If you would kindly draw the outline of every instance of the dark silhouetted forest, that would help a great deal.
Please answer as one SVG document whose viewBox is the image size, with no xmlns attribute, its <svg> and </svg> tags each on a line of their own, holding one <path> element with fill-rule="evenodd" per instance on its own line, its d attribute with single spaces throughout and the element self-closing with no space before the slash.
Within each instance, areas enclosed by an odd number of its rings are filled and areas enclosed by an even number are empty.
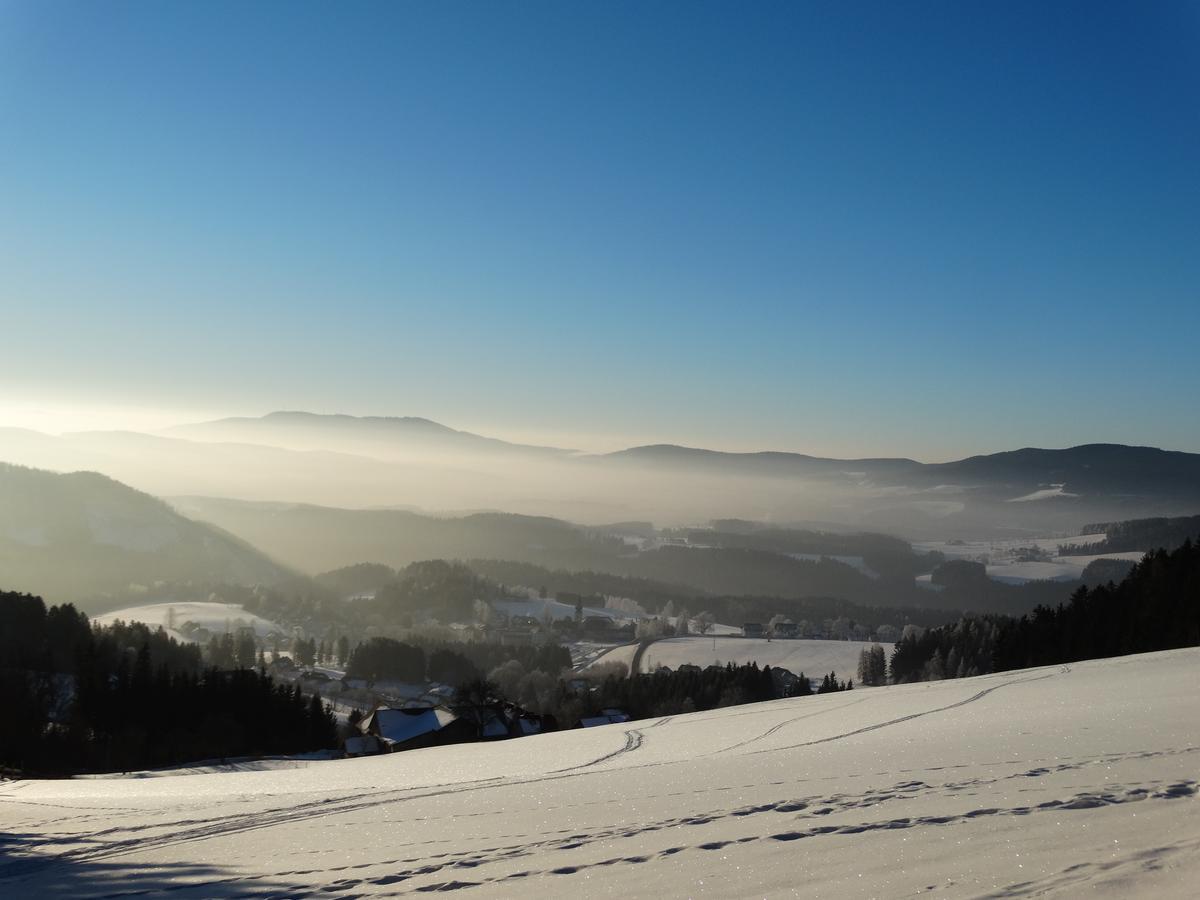
<svg viewBox="0 0 1200 900">
<path fill-rule="evenodd" d="M 0 592 L 0 695 L 5 711 L 5 725 L 0 731 L 0 767 L 27 774 L 54 776 L 93 771 L 123 771 L 172 765 L 201 759 L 301 752 L 335 747 L 337 736 L 333 716 L 316 695 L 305 698 L 297 687 L 276 685 L 268 675 L 248 669 L 204 669 L 199 646 L 186 645 L 136 622 L 95 629 L 71 604 L 47 607 L 41 597 Z"/>
<path fill-rule="evenodd" d="M 1021 618 L 998 616 L 965 617 L 954 624 L 926 630 L 908 629 L 896 645 L 890 662 L 893 682 L 932 680 L 1200 645 L 1200 545 L 1187 539 L 1176 549 L 1151 552 L 1120 583 L 1078 588 L 1067 603 L 1052 607 L 1041 606 Z"/>
</svg>

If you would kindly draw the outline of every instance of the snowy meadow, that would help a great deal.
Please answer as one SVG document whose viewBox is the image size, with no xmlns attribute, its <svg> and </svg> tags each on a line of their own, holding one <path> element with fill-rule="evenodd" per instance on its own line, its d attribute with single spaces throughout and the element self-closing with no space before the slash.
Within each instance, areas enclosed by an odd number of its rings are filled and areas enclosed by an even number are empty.
<svg viewBox="0 0 1200 900">
<path fill-rule="evenodd" d="M 7 782 L 0 784 L 0 888 L 4 896 L 109 897 L 167 893 L 174 897 L 355 897 L 454 891 L 470 896 L 851 897 L 1063 895 L 1188 897 L 1200 876 L 1200 807 L 1196 792 L 1200 750 L 1200 650 L 1180 650 L 960 679 L 779 701 L 488 744 L 461 745 L 355 760 L 221 768 L 170 777 Z"/>
</svg>

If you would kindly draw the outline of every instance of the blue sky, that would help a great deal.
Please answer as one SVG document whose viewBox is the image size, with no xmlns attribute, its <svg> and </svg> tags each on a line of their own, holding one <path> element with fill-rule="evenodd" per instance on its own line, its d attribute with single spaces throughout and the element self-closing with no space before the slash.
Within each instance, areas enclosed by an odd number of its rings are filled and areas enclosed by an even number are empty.
<svg viewBox="0 0 1200 900">
<path fill-rule="evenodd" d="M 1200 451 L 1200 327 L 1200 6 L 1194 3 L 248 4 L 0 3 L 0 421 L 28 425 L 76 410 L 89 425 L 287 408 L 421 416 L 506 436 L 600 448 L 645 441 L 939 459 L 992 450 L 1110 440 Z"/>
</svg>

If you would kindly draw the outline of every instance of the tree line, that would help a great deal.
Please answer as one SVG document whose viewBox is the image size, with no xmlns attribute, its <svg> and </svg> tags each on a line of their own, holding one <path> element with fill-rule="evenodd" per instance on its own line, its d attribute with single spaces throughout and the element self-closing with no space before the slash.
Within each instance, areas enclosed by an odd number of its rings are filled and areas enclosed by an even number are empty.
<svg viewBox="0 0 1200 900">
<path fill-rule="evenodd" d="M 503 664 L 514 661 L 527 671 L 543 671 L 556 677 L 571 665 L 570 651 L 560 644 L 508 646 L 489 642 L 433 643 L 405 642 L 383 637 L 375 637 L 359 644 L 350 652 L 346 677 L 371 681 L 425 682 L 432 681 L 455 685 L 475 679 Z"/>
<path fill-rule="evenodd" d="M 1065 544 L 1058 547 L 1059 555 L 1093 555 L 1103 553 L 1138 551 L 1150 547 L 1159 547 L 1169 550 L 1177 548 L 1200 533 L 1200 516 L 1172 517 L 1160 517 L 1129 520 L 1086 526 L 1083 530 L 1084 534 L 1105 533 L 1105 539 L 1099 543 L 1087 544 Z"/>
<path fill-rule="evenodd" d="M 0 768 L 41 776 L 160 767 L 206 758 L 289 753 L 332 748 L 338 739 L 332 713 L 315 695 L 306 699 L 297 688 L 277 684 L 261 670 L 205 668 L 199 646 L 181 644 L 159 629 L 153 631 L 138 622 L 95 627 L 70 604 L 48 607 L 39 596 L 0 592 L 0 700 L 5 710 L 5 725 L 0 730 Z"/>
<path fill-rule="evenodd" d="M 705 710 L 790 697 L 798 697 L 853 689 L 852 681 L 838 681 L 836 673 L 828 673 L 816 686 L 803 672 L 793 679 L 782 677 L 769 666 L 760 668 L 756 663 L 737 665 L 731 663 L 724 666 L 710 666 L 698 671 L 693 667 L 682 667 L 676 670 L 662 668 L 650 673 L 625 676 L 614 671 L 583 693 L 567 682 L 560 683 L 552 711 L 558 721 L 568 723 L 599 713 L 608 708 L 620 709 L 633 720 Z"/>
<path fill-rule="evenodd" d="M 1066 603 L 1053 607 L 1042 606 L 1019 618 L 1000 616 L 965 617 L 951 625 L 925 630 L 907 629 L 891 654 L 891 676 L 894 682 L 932 680 L 1200 645 L 1200 545 L 1188 539 L 1172 551 L 1161 549 L 1147 554 L 1120 583 L 1078 588 Z"/>
</svg>

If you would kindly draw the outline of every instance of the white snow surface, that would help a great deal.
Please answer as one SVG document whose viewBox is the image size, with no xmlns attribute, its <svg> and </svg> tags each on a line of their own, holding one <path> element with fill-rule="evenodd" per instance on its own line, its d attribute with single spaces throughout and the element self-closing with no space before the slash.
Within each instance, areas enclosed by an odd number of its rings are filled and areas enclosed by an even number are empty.
<svg viewBox="0 0 1200 900">
<path fill-rule="evenodd" d="M 756 662 L 760 666 L 784 667 L 796 674 L 804 673 L 812 679 L 836 671 L 841 680 L 855 678 L 860 653 L 863 648 L 872 646 L 872 642 L 820 640 L 750 638 L 694 635 L 657 641 L 650 645 L 643 655 L 640 666 L 642 671 L 649 672 L 660 664 L 675 669 L 684 663 L 703 667 L 713 664 L 723 665 L 730 662 L 740 665 Z M 636 644 L 617 648 L 599 658 L 598 663 L 621 662 L 630 665 L 637 649 Z"/>
<path fill-rule="evenodd" d="M 1125 560 L 1137 563 L 1146 555 L 1140 551 L 1132 551 L 1083 556 L 1059 556 L 1047 561 L 1004 561 L 986 566 L 987 576 L 997 581 L 1019 584 L 1032 580 L 1051 580 L 1066 581 L 1079 579 L 1088 564 L 1099 559 Z"/>
<path fill-rule="evenodd" d="M 709 635 L 741 635 L 742 631 L 742 626 L 727 625 L 719 623 L 712 623 L 709 631 Z"/>
<path fill-rule="evenodd" d="M 1064 484 L 1053 484 L 1048 487 L 1040 489 L 1019 497 L 1013 498 L 1007 501 L 1011 503 L 1022 502 L 1033 502 L 1043 500 L 1052 499 L 1057 497 L 1074 498 L 1080 496 L 1076 493 L 1066 492 Z"/>
<path fill-rule="evenodd" d="M 442 889 L 466 897 L 907 897 L 928 893 L 946 897 L 1193 897 L 1200 880 L 1200 648 L 946 681 L 785 700 L 485 744 L 473 744 L 265 771 L 237 771 L 138 779 L 0 782 L 0 895 L 7 897 L 171 896 L 175 898 L 400 896 Z"/>
<path fill-rule="evenodd" d="M 1087 546 L 1103 542 L 1106 538 L 1104 532 L 1084 535 L 1043 537 L 1037 538 L 1014 538 L 999 540 L 951 541 L 935 541 L 913 542 L 914 550 L 921 553 L 937 550 L 950 559 L 977 559 L 981 556 L 1002 556 L 1027 547 L 1035 547 L 1056 555 L 1059 545 L 1070 545 Z"/>
<path fill-rule="evenodd" d="M 190 639 L 177 630 L 189 620 L 215 634 L 224 634 L 227 630 L 236 631 L 240 626 L 252 627 L 260 637 L 276 632 L 284 633 L 288 630 L 269 620 L 248 612 L 238 604 L 214 602 L 161 602 L 129 607 L 91 617 L 93 622 L 103 626 L 119 619 L 128 622 L 141 622 L 153 628 L 160 626 L 179 641 L 185 642 Z M 167 626 L 171 610 L 174 610 L 176 629 L 171 629 Z"/>
<path fill-rule="evenodd" d="M 1145 554 L 1139 551 L 1106 553 L 1097 555 L 1057 555 L 1060 545 L 1090 546 L 1106 540 L 1103 533 L 1077 536 L 955 542 L 918 542 L 913 545 L 917 552 L 939 551 L 949 559 L 966 559 L 985 563 L 987 575 L 995 580 L 1012 584 L 1019 584 L 1034 580 L 1078 580 L 1088 564 L 1096 559 L 1117 559 L 1138 562 Z M 1047 559 L 1028 559 L 1027 548 L 1035 548 L 1047 555 Z M 929 587 L 931 578 L 927 575 L 916 578 L 920 586 Z"/>
</svg>

